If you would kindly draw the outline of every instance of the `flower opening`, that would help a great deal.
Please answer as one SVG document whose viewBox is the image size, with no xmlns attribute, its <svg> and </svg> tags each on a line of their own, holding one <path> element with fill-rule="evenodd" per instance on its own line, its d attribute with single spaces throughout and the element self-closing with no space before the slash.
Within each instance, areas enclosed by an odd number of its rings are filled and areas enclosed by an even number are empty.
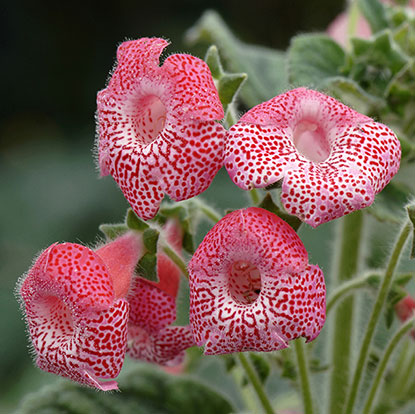
<svg viewBox="0 0 415 414">
<path fill-rule="evenodd" d="M 205 354 L 218 354 L 248 351 L 271 351 L 287 347 L 289 341 L 301 336 L 305 336 L 309 342 L 318 335 L 324 323 L 325 317 L 325 287 L 323 275 L 318 266 L 308 264 L 307 252 L 293 229 L 285 222 L 266 210 L 252 207 L 230 213 L 217 223 L 200 244 L 189 264 L 190 304 L 190 321 L 197 345 L 205 345 Z"/>
</svg>

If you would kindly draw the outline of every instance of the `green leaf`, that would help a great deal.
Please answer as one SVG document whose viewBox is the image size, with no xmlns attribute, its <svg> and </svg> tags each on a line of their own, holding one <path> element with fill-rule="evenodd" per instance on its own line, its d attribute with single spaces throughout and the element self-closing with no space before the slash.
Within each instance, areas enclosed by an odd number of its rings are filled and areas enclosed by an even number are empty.
<svg viewBox="0 0 415 414">
<path fill-rule="evenodd" d="M 46 387 L 25 397 L 15 414 L 89 414 L 93 413 L 106 414 L 120 414 L 124 413 L 145 414 L 212 414 L 228 414 L 236 412 L 226 397 L 194 379 L 166 374 L 154 366 L 146 366 L 140 365 L 121 377 L 119 383 L 122 393 L 98 393 L 94 390 L 82 387 L 68 381 L 62 381 Z"/>
<path fill-rule="evenodd" d="M 270 193 L 267 193 L 264 198 L 259 205 L 259 207 L 264 209 L 273 213 L 289 224 L 297 232 L 303 222 L 296 217 L 288 214 L 281 210 L 274 202 Z"/>
<path fill-rule="evenodd" d="M 113 240 L 120 236 L 124 234 L 128 231 L 128 227 L 124 224 L 102 224 L 99 226 L 99 230 L 106 236 L 107 240 Z"/>
<path fill-rule="evenodd" d="M 235 73 L 245 73 L 249 76 L 240 93 L 242 99 L 247 106 L 253 106 L 267 100 L 284 91 L 288 86 L 285 68 L 285 53 L 268 48 L 246 44 L 236 38 L 217 12 L 209 10 L 204 13 L 200 19 L 187 33 L 186 39 L 189 44 L 213 44 L 217 45 L 225 64 L 226 69 Z"/>
<path fill-rule="evenodd" d="M 358 0 L 358 5 L 362 13 L 368 22 L 371 28 L 373 33 L 380 31 L 388 27 L 388 24 L 386 16 L 385 9 L 384 5 L 378 0 Z"/>
<path fill-rule="evenodd" d="M 411 251 L 410 255 L 411 259 L 414 259 L 415 257 L 415 203 L 412 203 L 406 207 L 407 213 L 412 224 L 413 228 L 413 234 Z"/>
<path fill-rule="evenodd" d="M 157 244 L 159 236 L 160 235 L 159 231 L 153 228 L 147 228 L 143 233 L 143 242 L 145 247 L 149 253 L 155 254 L 157 251 Z"/>
<path fill-rule="evenodd" d="M 336 43 L 333 39 L 326 35 L 322 34 L 306 34 L 295 36 L 291 41 L 287 56 L 288 60 L 288 71 L 289 81 L 296 86 L 311 86 L 317 88 L 329 78 L 341 75 L 341 69 L 345 64 L 345 53 L 339 44 Z"/>
<path fill-rule="evenodd" d="M 149 224 L 144 221 L 137 216 L 132 209 L 128 209 L 125 222 L 128 227 L 129 228 L 134 230 L 143 231 L 149 228 Z"/>
<path fill-rule="evenodd" d="M 386 106 L 386 101 L 382 98 L 378 97 L 367 92 L 355 81 L 352 79 L 341 76 L 337 76 L 326 79 L 321 85 L 321 88 L 331 95 L 360 113 L 369 114 L 374 111 L 378 111 Z"/>
<path fill-rule="evenodd" d="M 152 281 L 157 282 L 159 281 L 158 277 L 157 268 L 157 254 L 148 252 L 142 256 L 136 267 L 136 273 L 140 276 L 146 279 Z"/>
</svg>

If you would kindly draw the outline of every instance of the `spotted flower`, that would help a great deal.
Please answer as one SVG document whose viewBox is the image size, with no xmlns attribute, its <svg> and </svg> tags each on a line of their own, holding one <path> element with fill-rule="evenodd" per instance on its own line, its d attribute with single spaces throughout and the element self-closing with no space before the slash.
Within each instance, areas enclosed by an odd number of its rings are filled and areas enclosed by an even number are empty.
<svg viewBox="0 0 415 414">
<path fill-rule="evenodd" d="M 105 381 L 101 379 L 113 379 L 118 375 L 123 364 L 127 341 L 127 328 L 129 305 L 125 298 L 140 249 L 141 239 L 130 233 L 94 251 L 82 245 L 70 243 L 54 244 L 42 252 L 19 286 L 18 290 L 32 345 L 36 365 L 43 370 L 69 378 L 82 384 L 104 390 L 118 389 L 115 380 Z"/>
<path fill-rule="evenodd" d="M 415 300 L 408 294 L 402 299 L 397 303 L 395 305 L 395 311 L 398 317 L 401 322 L 404 322 L 409 319 L 413 316 L 415 316 Z M 412 337 L 415 338 L 415 330 L 412 330 L 411 333 Z"/>
<path fill-rule="evenodd" d="M 223 118 L 224 114 L 211 74 L 206 64 L 198 58 L 184 54 L 172 54 L 159 67 L 159 56 L 169 42 L 159 38 L 143 38 L 138 40 L 125 42 L 120 45 L 117 52 L 118 63 L 106 88 L 98 93 L 97 101 L 98 111 L 98 160 L 102 176 L 112 174 L 136 214 L 145 219 L 153 218 L 165 193 L 176 201 L 190 198 L 204 191 L 223 164 L 223 153 L 225 130 L 216 120 Z"/>
<path fill-rule="evenodd" d="M 197 344 L 205 347 L 205 354 L 218 354 L 247 351 L 272 351 L 287 347 L 289 341 L 302 336 L 311 341 L 318 335 L 325 321 L 325 285 L 323 275 L 318 266 L 308 264 L 308 255 L 302 243 L 292 228 L 277 216 L 263 209 L 252 207 L 228 214 L 214 226 L 199 246 L 189 264 L 190 302 L 190 320 Z"/>
<path fill-rule="evenodd" d="M 157 270 L 159 281 L 155 282 L 149 281 L 139 277 L 134 278 L 128 299 L 131 307 L 128 334 L 128 353 L 131 357 L 149 362 L 167 366 L 174 366 L 180 364 L 184 358 L 186 349 L 195 345 L 190 326 L 170 326 L 176 319 L 176 300 L 178 292 L 180 277 L 180 270 L 164 253 L 157 253 Z M 168 221 L 164 229 L 165 236 L 170 245 L 180 254 L 182 242 L 182 233 L 175 221 Z"/>
<path fill-rule="evenodd" d="M 229 130 L 225 152 L 225 166 L 232 180 L 242 189 L 262 188 L 278 183 L 282 184 L 281 201 L 287 211 L 314 227 L 321 224 L 372 204 L 375 195 L 381 191 L 398 170 L 401 152 L 398 139 L 388 127 L 354 111 L 333 98 L 316 91 L 303 88 L 299 88 L 287 92 L 257 106 L 250 110 Z"/>
</svg>

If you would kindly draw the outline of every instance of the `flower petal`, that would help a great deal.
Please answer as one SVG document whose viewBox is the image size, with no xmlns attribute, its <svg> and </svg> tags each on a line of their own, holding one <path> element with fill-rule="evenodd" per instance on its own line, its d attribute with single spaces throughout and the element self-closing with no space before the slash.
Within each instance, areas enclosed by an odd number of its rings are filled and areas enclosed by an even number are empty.
<svg viewBox="0 0 415 414">
<path fill-rule="evenodd" d="M 130 345 L 127 351 L 130 357 L 162 365 L 173 366 L 182 363 L 184 359 L 186 349 L 195 345 L 192 332 L 189 326 L 169 326 L 152 335 L 150 335 L 140 328 L 134 327 L 130 328 L 129 333 L 130 341 Z"/>
<path fill-rule="evenodd" d="M 177 120 L 173 123 L 169 123 L 164 129 L 159 139 L 143 151 L 143 162 L 142 167 L 143 177 L 158 177 L 161 189 L 176 201 L 184 200 L 195 196 L 206 190 L 219 170 L 223 165 L 223 150 L 225 134 L 225 130 L 220 124 L 210 121 L 203 122 L 195 121 L 184 122 Z"/>
<path fill-rule="evenodd" d="M 175 297 L 168 294 L 142 278 L 134 278 L 128 298 L 130 305 L 130 325 L 135 325 L 148 332 L 153 333 L 167 326 L 176 319 L 176 308 Z"/>
<path fill-rule="evenodd" d="M 211 120 L 221 120 L 224 116 L 224 112 L 209 68 L 203 60 L 187 54 L 175 54 L 168 57 L 165 61 L 162 67 L 162 71 L 163 75 L 174 83 L 174 91 L 173 100 L 171 103 L 174 111 L 183 119 Z"/>
<path fill-rule="evenodd" d="M 299 238 L 291 227 L 272 213 L 259 208 L 249 208 L 228 214 L 209 232 L 195 253 L 189 265 L 190 303 L 190 321 L 197 345 L 205 345 L 205 354 L 217 354 L 252 350 L 261 351 L 269 351 L 285 348 L 288 341 L 304 335 L 310 341 L 319 333 L 324 322 L 325 314 L 325 285 L 321 270 L 316 266 L 307 265 L 307 253 Z"/>
</svg>

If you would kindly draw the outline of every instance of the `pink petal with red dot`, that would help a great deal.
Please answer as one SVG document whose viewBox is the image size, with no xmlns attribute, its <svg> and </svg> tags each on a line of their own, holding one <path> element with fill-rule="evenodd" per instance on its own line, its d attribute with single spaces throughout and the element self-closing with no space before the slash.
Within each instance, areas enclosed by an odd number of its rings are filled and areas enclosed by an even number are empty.
<svg viewBox="0 0 415 414">
<path fill-rule="evenodd" d="M 399 169 L 401 151 L 399 141 L 390 129 L 366 116 L 358 113 L 332 98 L 319 92 L 302 88 L 298 88 L 278 96 L 251 109 L 228 132 L 224 163 L 232 180 L 242 189 L 263 188 L 282 180 L 281 200 L 287 211 L 314 227 L 371 204 L 375 195 L 383 189 Z"/>
<path fill-rule="evenodd" d="M 105 262 L 95 253 L 86 247 L 71 243 L 53 244 L 41 254 L 22 282 L 19 290 L 37 364 L 40 368 L 102 390 L 117 389 L 116 381 L 105 382 L 100 379 L 116 378 L 123 364 L 126 347 L 129 305 L 125 298 L 115 299 L 113 281 Z"/>
<path fill-rule="evenodd" d="M 207 65 L 199 59 L 188 55 L 171 55 L 160 68 L 158 63 L 161 52 L 167 44 L 164 40 L 153 38 L 128 42 L 120 45 L 118 65 L 106 89 L 99 92 L 97 97 L 98 113 L 98 135 L 99 165 L 103 176 L 111 173 L 134 210 L 141 218 L 148 219 L 154 216 L 165 193 L 175 200 L 183 200 L 199 194 L 206 189 L 223 164 L 224 128 L 214 120 L 223 118 L 223 110 Z"/>
<path fill-rule="evenodd" d="M 309 265 L 307 253 L 299 238 L 291 227 L 272 213 L 259 208 L 250 208 L 230 213 L 217 223 L 204 239 L 195 253 L 189 265 L 190 303 L 190 321 L 197 345 L 205 345 L 205 354 L 218 354 L 248 351 L 271 351 L 287 347 L 289 341 L 302 336 L 310 341 L 318 335 L 325 321 L 325 285 L 323 275 L 318 266 Z"/>
</svg>

